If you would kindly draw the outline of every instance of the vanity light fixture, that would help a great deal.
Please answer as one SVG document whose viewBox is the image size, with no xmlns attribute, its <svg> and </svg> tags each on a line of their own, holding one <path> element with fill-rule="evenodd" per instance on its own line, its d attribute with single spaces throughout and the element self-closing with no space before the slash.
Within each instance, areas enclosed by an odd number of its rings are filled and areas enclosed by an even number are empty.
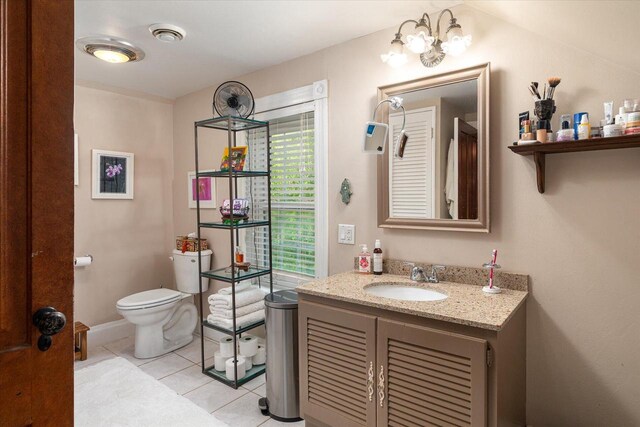
<svg viewBox="0 0 640 427">
<path fill-rule="evenodd" d="M 464 35 L 460 26 L 449 9 L 444 9 L 438 17 L 435 33 L 433 32 L 429 15 L 425 12 L 419 20 L 407 20 L 401 24 L 391 43 L 391 47 L 388 53 L 381 55 L 382 61 L 393 67 L 398 67 L 407 62 L 407 56 L 403 50 L 405 43 L 410 51 L 420 55 L 421 62 L 427 67 L 435 67 L 443 60 L 446 54 L 457 56 L 464 52 L 471 43 L 471 35 Z M 415 23 L 413 34 L 406 35 L 406 44 L 402 39 L 402 27 L 408 23 Z M 443 35 L 440 30 L 440 22 L 446 12 L 450 15 L 449 25 Z"/>
<path fill-rule="evenodd" d="M 126 41 L 112 37 L 104 36 L 106 37 L 89 37 L 81 38 L 76 41 L 76 45 L 79 49 L 88 54 L 104 61 L 111 63 L 123 63 L 141 61 L 145 56 L 144 52 L 139 48 Z"/>
</svg>

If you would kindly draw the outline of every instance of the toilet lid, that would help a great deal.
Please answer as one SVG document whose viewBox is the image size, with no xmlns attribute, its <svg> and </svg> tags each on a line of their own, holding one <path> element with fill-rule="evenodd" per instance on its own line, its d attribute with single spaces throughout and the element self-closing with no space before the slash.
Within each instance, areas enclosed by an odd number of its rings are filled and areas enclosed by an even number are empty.
<svg viewBox="0 0 640 427">
<path fill-rule="evenodd" d="M 121 299 L 117 303 L 117 308 L 126 309 L 147 308 L 165 304 L 179 300 L 183 293 L 170 289 L 160 288 L 136 293 Z"/>
</svg>

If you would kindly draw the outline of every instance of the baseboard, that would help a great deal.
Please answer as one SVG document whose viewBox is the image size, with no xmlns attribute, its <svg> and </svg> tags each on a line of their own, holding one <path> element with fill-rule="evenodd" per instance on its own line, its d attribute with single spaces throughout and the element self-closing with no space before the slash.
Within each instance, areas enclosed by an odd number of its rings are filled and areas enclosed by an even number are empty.
<svg viewBox="0 0 640 427">
<path fill-rule="evenodd" d="M 95 346 L 100 346 L 117 340 L 135 335 L 135 326 L 123 318 L 119 320 L 96 325 L 91 327 L 87 334 L 88 341 L 88 345 L 92 347 Z"/>
</svg>

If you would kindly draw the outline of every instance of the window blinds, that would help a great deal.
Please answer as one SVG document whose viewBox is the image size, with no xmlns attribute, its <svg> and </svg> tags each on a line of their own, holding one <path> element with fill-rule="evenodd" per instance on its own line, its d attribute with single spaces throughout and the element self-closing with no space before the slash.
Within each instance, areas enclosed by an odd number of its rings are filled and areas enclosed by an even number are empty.
<svg viewBox="0 0 640 427">
<path fill-rule="evenodd" d="M 306 112 L 270 120 L 271 178 L 272 259 L 274 272 L 274 285 L 292 287 L 315 276 L 315 193 L 314 112 Z M 263 265 L 268 265 L 268 230 L 265 226 L 248 230 L 245 234 L 246 253 L 251 261 Z M 252 170 L 266 170 L 266 147 L 263 141 L 267 135 L 256 133 L 249 135 L 249 162 Z M 255 206 L 254 214 L 266 217 L 267 211 L 266 179 L 262 180 L 255 179 L 247 183 L 248 196 Z"/>
</svg>

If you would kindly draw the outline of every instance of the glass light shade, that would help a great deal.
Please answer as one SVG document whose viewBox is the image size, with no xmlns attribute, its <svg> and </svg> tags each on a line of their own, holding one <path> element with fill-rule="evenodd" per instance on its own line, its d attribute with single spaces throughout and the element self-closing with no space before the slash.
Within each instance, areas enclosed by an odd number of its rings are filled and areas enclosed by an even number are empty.
<svg viewBox="0 0 640 427">
<path fill-rule="evenodd" d="M 390 51 L 389 53 L 381 55 L 381 58 L 384 63 L 386 63 L 392 67 L 395 68 L 399 67 L 403 65 L 407 62 L 407 55 L 403 53 L 397 53 Z"/>
<path fill-rule="evenodd" d="M 442 43 L 442 49 L 445 54 L 449 54 L 453 56 L 457 56 L 463 53 L 471 43 L 471 35 L 464 35 L 460 27 L 455 27 L 447 30 L 447 40 Z"/>
<path fill-rule="evenodd" d="M 91 53 L 96 57 L 110 63 L 122 63 L 129 62 L 130 58 L 126 55 L 120 52 L 114 50 L 102 49 L 98 49 Z"/>
<path fill-rule="evenodd" d="M 381 58 L 384 63 L 386 63 L 395 68 L 401 66 L 407 62 L 407 57 L 403 50 L 403 43 L 400 39 L 396 39 L 391 42 L 391 47 L 388 53 L 381 55 Z"/>
<path fill-rule="evenodd" d="M 428 31 L 419 30 L 415 35 L 407 35 L 407 45 L 408 49 L 415 53 L 419 54 L 424 52 L 430 49 L 435 39 L 434 37 L 428 35 Z"/>
</svg>

